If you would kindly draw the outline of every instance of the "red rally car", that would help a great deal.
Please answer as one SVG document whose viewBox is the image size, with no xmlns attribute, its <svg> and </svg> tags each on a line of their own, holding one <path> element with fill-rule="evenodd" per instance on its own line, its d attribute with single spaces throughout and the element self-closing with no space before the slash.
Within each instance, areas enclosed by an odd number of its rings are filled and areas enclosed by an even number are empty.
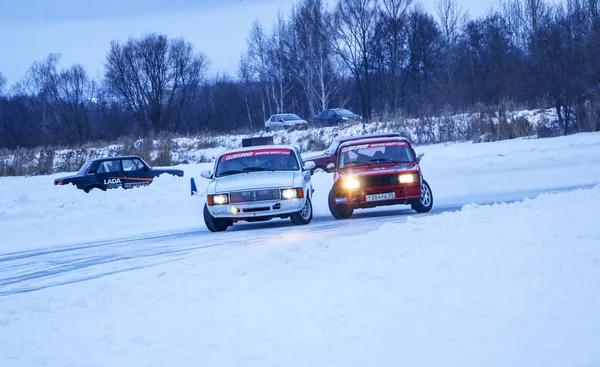
<svg viewBox="0 0 600 367">
<path fill-rule="evenodd" d="M 424 213 L 430 211 L 433 205 L 433 197 L 429 184 L 424 180 L 419 164 L 422 155 L 415 157 L 415 153 L 407 139 L 399 137 L 359 139 L 345 142 L 339 146 L 339 153 L 335 163 L 331 163 L 327 168 L 334 171 L 334 184 L 329 194 L 329 208 L 332 215 L 337 219 L 345 219 L 351 217 L 355 209 L 400 204 L 411 205 L 412 209 L 419 213 Z"/>
</svg>

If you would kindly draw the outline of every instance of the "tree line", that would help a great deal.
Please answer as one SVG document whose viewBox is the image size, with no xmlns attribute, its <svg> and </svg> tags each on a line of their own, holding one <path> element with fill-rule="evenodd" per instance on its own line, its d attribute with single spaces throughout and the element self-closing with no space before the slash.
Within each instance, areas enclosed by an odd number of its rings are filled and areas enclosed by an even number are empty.
<svg viewBox="0 0 600 367">
<path fill-rule="evenodd" d="M 95 140 L 113 140 L 127 135 L 143 136 L 165 132 L 183 134 L 260 129 L 271 113 L 294 112 L 308 119 L 323 109 L 338 107 L 350 108 L 369 121 L 386 118 L 431 116 L 450 111 L 455 113 L 508 103 L 522 107 L 554 107 L 557 113 L 561 133 L 600 130 L 600 0 L 572 0 L 559 4 L 544 0 L 503 0 L 477 19 L 471 19 L 458 0 L 437 0 L 433 15 L 411 0 L 338 0 L 330 7 L 322 0 L 300 0 L 287 15 L 279 14 L 274 24 L 266 26 L 256 21 L 249 31 L 246 50 L 240 60 L 237 75 L 211 75 L 208 58 L 183 39 L 151 34 L 124 42 L 113 41 L 106 56 L 104 74 L 100 80 L 92 79 L 80 64 L 62 68 L 59 54 L 51 54 L 31 66 L 22 80 L 9 88 L 0 72 L 0 148 L 80 144 Z"/>
</svg>

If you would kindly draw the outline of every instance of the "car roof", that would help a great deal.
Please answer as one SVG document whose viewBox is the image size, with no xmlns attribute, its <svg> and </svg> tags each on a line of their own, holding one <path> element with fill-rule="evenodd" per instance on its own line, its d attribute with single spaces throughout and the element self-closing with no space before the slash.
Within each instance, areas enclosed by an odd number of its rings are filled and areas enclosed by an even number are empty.
<svg viewBox="0 0 600 367">
<path fill-rule="evenodd" d="M 102 161 L 109 160 L 128 159 L 140 159 L 144 160 L 141 157 L 133 155 L 128 155 L 126 156 L 120 156 L 106 157 L 102 157 L 89 160 L 91 162 Z"/>
<path fill-rule="evenodd" d="M 375 143 L 380 143 L 394 141 L 401 141 L 406 142 L 410 144 L 410 142 L 408 139 L 401 137 L 397 136 L 399 137 L 389 137 L 367 138 L 363 138 L 354 140 L 346 141 L 340 144 L 339 148 L 358 144 Z"/>
<path fill-rule="evenodd" d="M 293 151 L 297 151 L 299 149 L 293 145 L 282 145 L 271 144 L 267 145 L 259 145 L 230 149 L 220 154 L 220 156 L 231 153 L 248 151 L 264 149 L 289 149 Z"/>
<path fill-rule="evenodd" d="M 378 133 L 376 134 L 371 134 L 352 136 L 344 136 L 336 137 L 335 140 L 340 142 L 341 143 L 352 140 L 366 139 L 370 139 L 386 137 L 400 137 L 406 140 L 409 140 L 407 139 L 402 137 L 400 134 L 396 133 Z"/>
</svg>

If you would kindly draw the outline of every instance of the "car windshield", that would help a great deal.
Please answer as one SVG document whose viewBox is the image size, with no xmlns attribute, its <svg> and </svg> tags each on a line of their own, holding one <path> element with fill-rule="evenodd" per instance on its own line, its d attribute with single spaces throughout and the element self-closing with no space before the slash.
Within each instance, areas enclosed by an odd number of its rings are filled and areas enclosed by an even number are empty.
<svg viewBox="0 0 600 367">
<path fill-rule="evenodd" d="M 261 149 L 227 153 L 220 157 L 214 176 L 219 177 L 243 173 L 259 171 L 294 171 L 299 170 L 299 164 L 295 153 L 288 149 L 283 148 L 277 149 L 274 148 L 270 149 Z"/>
<path fill-rule="evenodd" d="M 280 116 L 286 121 L 291 121 L 300 120 L 302 119 L 298 116 L 294 114 L 284 114 Z"/>
<path fill-rule="evenodd" d="M 341 143 L 337 140 L 334 140 L 331 144 L 326 150 L 325 153 L 329 155 L 334 155 L 337 150 L 337 149 L 340 144 Z"/>
<path fill-rule="evenodd" d="M 86 161 L 82 166 L 77 173 L 77 175 L 85 175 L 87 172 L 91 164 L 91 161 Z"/>
<path fill-rule="evenodd" d="M 355 166 L 359 166 L 375 164 L 387 163 L 410 162 L 415 161 L 412 152 L 407 142 L 396 141 L 391 142 L 375 143 L 368 143 L 364 144 L 347 146 L 341 149 L 339 160 L 339 168 L 345 168 Z"/>
</svg>

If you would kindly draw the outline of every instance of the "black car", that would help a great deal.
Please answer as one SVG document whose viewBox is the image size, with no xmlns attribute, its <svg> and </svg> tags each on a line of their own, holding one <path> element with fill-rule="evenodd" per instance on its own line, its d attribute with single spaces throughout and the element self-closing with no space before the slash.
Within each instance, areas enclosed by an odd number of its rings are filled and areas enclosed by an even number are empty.
<svg viewBox="0 0 600 367">
<path fill-rule="evenodd" d="M 101 158 L 90 160 L 85 162 L 76 175 L 58 178 L 54 180 L 54 185 L 60 185 L 73 184 L 79 189 L 89 192 L 93 189 L 99 189 L 103 190 L 117 188 L 121 187 L 127 189 L 137 187 L 146 186 L 152 183 L 153 179 L 161 174 L 166 173 L 177 176 L 183 177 L 183 171 L 176 169 L 156 169 L 149 166 L 144 160 L 137 156 L 119 156 L 115 157 Z"/>
<path fill-rule="evenodd" d="M 335 125 L 342 122 L 350 120 L 361 120 L 362 118 L 360 115 L 356 114 L 349 110 L 345 109 L 337 108 L 339 109 L 328 109 L 323 111 L 317 115 L 313 117 L 314 122 L 320 124 L 331 125 Z"/>
</svg>

